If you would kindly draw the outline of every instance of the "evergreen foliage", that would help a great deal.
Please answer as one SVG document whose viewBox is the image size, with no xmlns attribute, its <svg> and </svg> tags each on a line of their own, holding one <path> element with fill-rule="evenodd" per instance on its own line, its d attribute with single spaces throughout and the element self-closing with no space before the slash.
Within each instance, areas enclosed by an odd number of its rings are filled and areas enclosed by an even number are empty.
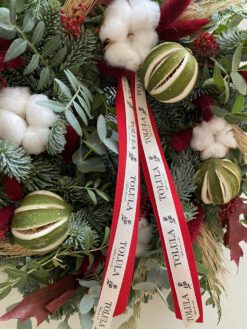
<svg viewBox="0 0 247 329">
<path fill-rule="evenodd" d="M 61 153 L 64 149 L 64 147 L 66 143 L 65 135 L 66 131 L 66 126 L 63 120 L 59 119 L 53 124 L 50 133 L 48 137 L 47 146 L 47 153 L 53 156 Z"/>
<path fill-rule="evenodd" d="M 247 32 L 246 30 L 242 30 L 237 27 L 235 27 L 222 32 L 223 33 L 219 35 L 217 39 L 217 43 L 218 43 L 221 49 L 221 51 L 230 51 L 236 48 L 242 42 L 246 42 L 247 36 Z"/>
</svg>

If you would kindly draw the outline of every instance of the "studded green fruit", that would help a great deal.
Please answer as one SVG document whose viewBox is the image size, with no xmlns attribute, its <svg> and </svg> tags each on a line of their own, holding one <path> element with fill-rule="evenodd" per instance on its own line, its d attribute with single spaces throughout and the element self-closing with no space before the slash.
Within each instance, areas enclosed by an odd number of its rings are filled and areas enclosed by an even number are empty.
<svg viewBox="0 0 247 329">
<path fill-rule="evenodd" d="M 15 242 L 26 248 L 45 253 L 57 248 L 62 243 L 66 237 L 68 222 L 72 210 L 70 205 L 58 195 L 47 191 L 37 191 L 27 195 L 22 201 L 19 207 L 15 211 L 11 226 L 11 231 L 14 238 Z"/>
<path fill-rule="evenodd" d="M 155 47 L 146 58 L 141 69 L 141 78 L 147 92 L 157 100 L 166 103 L 174 103 L 182 100 L 191 92 L 196 82 L 198 75 L 198 64 L 195 58 L 189 50 L 177 43 L 171 42 L 165 42 Z"/>
<path fill-rule="evenodd" d="M 229 160 L 225 159 L 210 159 L 201 163 L 199 168 L 196 174 L 197 185 L 198 187 L 196 193 L 197 195 L 205 204 L 222 205 L 227 203 L 237 196 L 240 190 L 241 178 L 241 172 L 239 167 L 234 163 Z"/>
</svg>

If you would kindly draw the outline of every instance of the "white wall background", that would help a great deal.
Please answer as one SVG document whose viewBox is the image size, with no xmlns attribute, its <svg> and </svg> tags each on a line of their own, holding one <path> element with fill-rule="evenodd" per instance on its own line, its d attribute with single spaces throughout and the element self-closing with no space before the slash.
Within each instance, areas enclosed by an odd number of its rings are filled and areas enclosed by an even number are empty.
<svg viewBox="0 0 247 329">
<path fill-rule="evenodd" d="M 225 256 L 229 272 L 226 279 L 226 288 L 227 296 L 223 296 L 222 301 L 222 309 L 223 313 L 221 321 L 217 326 L 217 311 L 210 306 L 204 306 L 204 317 L 205 319 L 203 324 L 197 324 L 191 327 L 193 329 L 247 329 L 247 244 L 242 244 L 245 251 L 245 256 L 241 259 L 239 271 L 237 269 L 234 263 L 230 262 L 229 251 L 226 249 Z M 175 317 L 157 295 L 155 299 L 148 304 L 143 305 L 142 310 L 142 314 L 139 323 L 139 329 L 184 329 L 183 325 L 181 321 L 175 319 Z M 21 300 L 21 296 L 14 290 L 9 296 L 0 302 L 0 314 L 2 315 L 7 307 Z M 11 320 L 7 322 L 0 322 L 0 329 L 16 329 L 16 320 Z M 40 329 L 57 329 L 58 323 L 54 321 L 49 324 L 45 323 L 39 326 Z M 75 315 L 70 321 L 71 329 L 81 329 L 77 316 Z M 123 316 L 115 319 L 111 329 L 118 329 L 120 324 L 123 322 Z M 3 271 L 0 271 L 0 282 L 5 281 L 5 275 Z"/>
</svg>

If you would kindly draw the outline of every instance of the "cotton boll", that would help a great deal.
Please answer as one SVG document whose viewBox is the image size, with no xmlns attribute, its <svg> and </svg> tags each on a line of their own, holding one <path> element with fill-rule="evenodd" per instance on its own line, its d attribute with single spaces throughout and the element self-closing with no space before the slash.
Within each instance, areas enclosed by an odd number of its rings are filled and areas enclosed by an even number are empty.
<svg viewBox="0 0 247 329">
<path fill-rule="evenodd" d="M 158 41 L 158 37 L 157 33 L 153 30 L 145 30 L 147 29 L 138 31 L 130 36 L 129 39 L 131 42 L 132 48 L 136 50 L 140 56 L 140 58 L 141 58 L 143 62 L 144 60 L 152 48 L 156 45 Z"/>
<path fill-rule="evenodd" d="M 113 2 L 108 7 L 105 12 L 104 22 L 100 30 L 100 38 L 103 43 L 106 39 L 110 39 L 112 41 L 121 41 L 126 40 L 129 32 L 129 22 L 131 14 L 131 8 L 129 4 L 126 0 L 118 0 Z"/>
<path fill-rule="evenodd" d="M 230 148 L 237 148 L 237 142 L 232 131 L 228 131 L 224 129 L 225 130 L 220 131 L 215 137 L 215 141 L 218 143 Z"/>
<path fill-rule="evenodd" d="M 160 18 L 160 8 L 158 3 L 148 0 L 129 0 L 132 11 L 132 13 L 130 21 L 130 31 L 133 32 L 144 29 L 152 29 L 154 30 L 157 26 L 159 22 Z"/>
<path fill-rule="evenodd" d="M 225 120 L 221 118 L 217 117 L 214 116 L 208 123 L 209 126 L 211 131 L 214 135 L 225 128 L 226 124 L 227 124 Z"/>
<path fill-rule="evenodd" d="M 152 236 L 152 230 L 153 230 L 152 226 L 148 221 L 147 219 L 143 217 L 144 218 L 140 218 L 139 222 L 138 233 L 138 239 L 136 255 L 138 257 L 146 250 L 151 240 Z"/>
<path fill-rule="evenodd" d="M 214 143 L 211 147 L 206 149 L 205 151 L 201 152 L 201 159 L 204 160 L 211 158 L 223 158 L 227 154 L 228 148 L 223 145 L 218 143 Z"/>
<path fill-rule="evenodd" d="M 29 98 L 30 94 L 29 89 L 24 87 L 6 87 L 8 88 L 3 88 L 0 93 L 0 108 L 1 108 L 14 113 L 24 118 L 25 116 L 26 108 L 26 104 Z"/>
<path fill-rule="evenodd" d="M 113 44 L 106 49 L 105 56 L 106 61 L 111 65 L 117 67 L 122 67 L 132 71 L 137 71 L 139 68 L 142 61 L 138 53 L 132 48 L 130 43 L 128 42 L 118 42 Z"/>
<path fill-rule="evenodd" d="M 31 96 L 30 96 L 27 103 L 26 110 L 26 119 L 30 126 L 31 125 L 35 125 L 41 127 L 45 127 L 47 128 L 52 126 L 56 119 L 56 117 L 52 110 L 43 106 L 37 104 L 37 102 L 41 101 L 48 100 L 48 96 L 40 94 L 35 94 Z"/>
<path fill-rule="evenodd" d="M 17 145 L 21 145 L 22 140 L 27 127 L 25 122 L 24 119 L 12 112 L 0 109 L 0 137 L 9 142 Z"/>
<path fill-rule="evenodd" d="M 203 124 L 194 128 L 193 129 L 193 136 L 191 140 L 190 145 L 193 150 L 199 151 L 203 151 L 208 148 L 212 146 L 214 143 L 214 137 L 206 124 L 203 125 Z"/>
<path fill-rule="evenodd" d="M 49 128 L 46 128 L 34 126 L 29 126 L 25 132 L 22 144 L 27 153 L 32 154 L 39 154 L 45 151 L 46 149 L 47 142 L 50 131 Z"/>
</svg>

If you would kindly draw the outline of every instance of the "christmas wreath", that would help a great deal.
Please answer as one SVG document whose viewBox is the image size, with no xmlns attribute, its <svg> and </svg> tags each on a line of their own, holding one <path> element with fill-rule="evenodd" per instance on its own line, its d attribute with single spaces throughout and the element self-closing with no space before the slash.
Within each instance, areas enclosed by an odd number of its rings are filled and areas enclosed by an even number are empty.
<svg viewBox="0 0 247 329">
<path fill-rule="evenodd" d="M 30 318 L 35 317 L 38 324 L 50 319 L 60 320 L 59 329 L 69 329 L 68 319 L 77 311 L 83 329 L 109 328 L 113 317 L 124 312 L 128 305 L 130 316 L 120 329 L 136 329 L 142 302 L 147 303 L 157 293 L 175 314 L 186 323 L 204 321 L 201 294 L 209 294 L 206 304 L 216 308 L 220 320 L 221 314 L 221 296 L 224 291 L 222 277 L 226 270 L 223 255 L 223 244 L 230 249 L 231 258 L 238 266 L 243 253 L 239 242 L 247 242 L 246 218 L 247 206 L 243 198 L 247 191 L 246 177 L 247 129 L 246 97 L 247 90 L 247 31 L 241 28 L 241 23 L 247 16 L 246 1 L 136 0 L 10 0 L 0 4 L 0 262 L 8 276 L 7 281 L 0 283 L 0 299 L 5 298 L 14 287 L 23 294 L 23 301 L 7 309 L 0 321 L 18 318 L 18 328 L 31 328 Z"/>
</svg>

